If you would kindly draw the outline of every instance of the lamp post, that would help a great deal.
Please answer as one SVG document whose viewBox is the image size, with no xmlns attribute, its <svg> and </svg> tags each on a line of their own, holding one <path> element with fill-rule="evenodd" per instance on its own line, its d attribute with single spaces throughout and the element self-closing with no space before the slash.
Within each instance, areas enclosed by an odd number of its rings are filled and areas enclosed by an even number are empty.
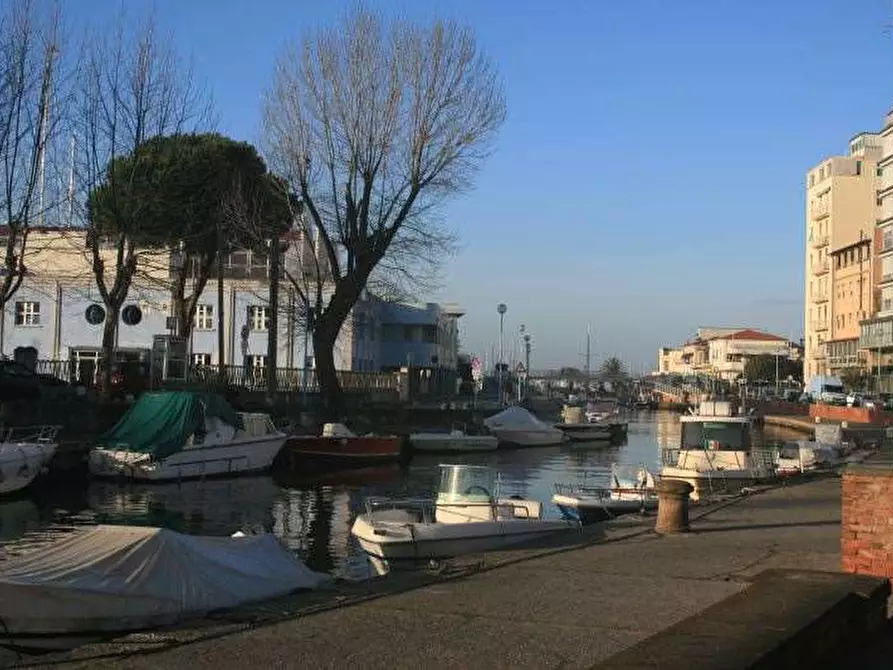
<svg viewBox="0 0 893 670">
<path fill-rule="evenodd" d="M 499 345 L 499 355 L 497 365 L 498 393 L 498 400 L 501 406 L 503 402 L 503 348 L 504 342 L 503 338 L 504 326 L 504 316 L 507 310 L 507 306 L 503 303 L 497 305 L 497 310 L 500 320 Z"/>
</svg>

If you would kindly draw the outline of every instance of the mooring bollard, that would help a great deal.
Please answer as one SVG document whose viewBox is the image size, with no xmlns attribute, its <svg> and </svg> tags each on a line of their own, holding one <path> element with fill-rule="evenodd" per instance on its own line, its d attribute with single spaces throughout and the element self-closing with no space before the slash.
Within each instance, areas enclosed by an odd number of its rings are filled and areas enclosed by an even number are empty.
<svg viewBox="0 0 893 670">
<path fill-rule="evenodd" d="M 658 514 L 655 529 L 657 533 L 665 534 L 689 531 L 689 497 L 693 487 L 689 482 L 676 480 L 665 480 L 658 483 L 656 487 L 658 495 Z"/>
</svg>

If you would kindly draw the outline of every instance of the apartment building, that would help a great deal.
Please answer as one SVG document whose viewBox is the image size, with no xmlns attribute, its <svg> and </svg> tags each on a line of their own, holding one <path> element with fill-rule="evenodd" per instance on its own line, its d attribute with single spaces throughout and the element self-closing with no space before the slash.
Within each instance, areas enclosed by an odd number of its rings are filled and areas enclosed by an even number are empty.
<svg viewBox="0 0 893 670">
<path fill-rule="evenodd" d="M 743 328 L 699 328 L 695 337 L 678 348 L 663 348 L 659 350 L 658 361 L 658 372 L 662 374 L 693 375 L 704 375 L 726 380 L 733 381 L 742 376 L 748 359 L 757 356 L 777 356 L 799 361 L 799 348 L 785 338 L 756 329 Z"/>
<path fill-rule="evenodd" d="M 871 286 L 872 276 L 871 249 L 879 200 L 878 191 L 881 169 L 880 165 L 884 152 L 882 134 L 859 133 L 850 140 L 848 155 L 827 157 L 806 174 L 806 213 L 804 341 L 805 349 L 804 375 L 807 379 L 813 375 L 830 373 L 832 365 L 840 367 L 842 361 L 852 359 L 848 351 L 859 347 L 858 324 L 873 313 L 873 301 L 865 299 L 864 287 Z"/>
</svg>

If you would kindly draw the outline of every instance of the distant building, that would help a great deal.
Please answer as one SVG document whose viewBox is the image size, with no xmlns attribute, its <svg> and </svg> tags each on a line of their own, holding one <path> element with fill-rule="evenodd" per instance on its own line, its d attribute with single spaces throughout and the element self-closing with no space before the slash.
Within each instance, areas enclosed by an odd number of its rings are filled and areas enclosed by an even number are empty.
<svg viewBox="0 0 893 670">
<path fill-rule="evenodd" d="M 801 352 L 799 347 L 785 338 L 752 328 L 699 328 L 695 337 L 678 348 L 661 348 L 658 353 L 658 373 L 686 376 L 701 375 L 732 381 L 743 375 L 747 360 L 752 357 L 764 355 L 775 355 L 794 360 L 800 360 Z"/>
<path fill-rule="evenodd" d="M 0 353 L 11 355 L 17 347 L 34 347 L 39 359 L 68 360 L 76 370 L 99 360 L 105 311 L 87 256 L 84 230 L 48 230 L 33 231 L 29 240 L 33 251 L 23 283 L 0 317 Z M 336 369 L 351 371 L 377 371 L 407 365 L 456 370 L 458 363 L 458 321 L 463 312 L 455 306 L 433 304 L 418 306 L 394 304 L 364 295 L 346 320 L 335 346 Z M 224 259 L 224 364 L 265 369 L 271 308 L 268 295 L 269 258 L 264 254 L 239 249 Z M 173 310 L 170 286 L 173 266 L 179 262 L 175 252 L 165 251 L 143 255 L 140 269 L 125 303 L 116 334 L 118 359 L 147 361 L 155 335 L 171 333 Z M 313 339 L 305 337 L 302 304 L 292 284 L 282 280 L 278 312 L 278 367 L 302 368 L 305 349 L 313 367 Z M 217 283 L 212 280 L 205 286 L 197 306 L 189 347 L 191 363 L 199 365 L 216 365 L 218 361 Z M 297 236 L 283 257 L 283 267 L 294 276 L 306 275 L 308 246 Z M 112 250 L 103 250 L 104 260 L 113 267 Z"/>
</svg>

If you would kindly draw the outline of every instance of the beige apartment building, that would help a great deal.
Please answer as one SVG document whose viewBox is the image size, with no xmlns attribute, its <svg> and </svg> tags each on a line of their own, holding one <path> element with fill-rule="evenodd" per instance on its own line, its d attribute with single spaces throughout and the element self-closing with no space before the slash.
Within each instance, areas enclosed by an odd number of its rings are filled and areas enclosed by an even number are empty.
<svg viewBox="0 0 893 670">
<path fill-rule="evenodd" d="M 881 134 L 861 133 L 850 140 L 849 155 L 828 157 L 806 174 L 806 217 L 804 341 L 805 349 L 804 374 L 806 379 L 817 374 L 827 374 L 853 360 L 853 352 L 859 349 L 859 322 L 873 315 L 873 301 L 866 298 L 865 287 L 871 285 L 871 247 L 877 214 L 880 162 L 884 153 Z"/>
</svg>

